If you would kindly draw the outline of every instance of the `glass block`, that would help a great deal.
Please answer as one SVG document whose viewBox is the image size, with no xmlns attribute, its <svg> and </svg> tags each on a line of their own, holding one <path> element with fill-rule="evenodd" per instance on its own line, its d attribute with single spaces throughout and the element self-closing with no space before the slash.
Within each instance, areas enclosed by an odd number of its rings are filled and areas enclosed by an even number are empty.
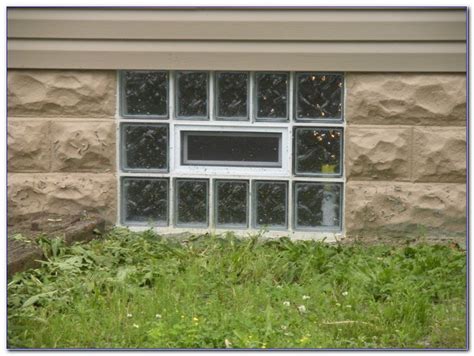
<svg viewBox="0 0 474 356">
<path fill-rule="evenodd" d="M 208 72 L 177 72 L 176 77 L 176 93 L 177 115 L 179 118 L 202 119 L 207 119 L 208 115 Z"/>
<path fill-rule="evenodd" d="M 216 215 L 216 226 L 239 227 L 247 227 L 248 205 L 248 181 L 243 181 L 216 180 L 216 209 L 217 207 Z"/>
<path fill-rule="evenodd" d="M 123 204 L 123 216 L 122 218 L 124 222 L 142 222 L 161 226 L 168 225 L 168 194 L 169 188 L 167 179 L 143 178 L 123 178 L 122 182 Z"/>
<path fill-rule="evenodd" d="M 123 103 L 122 114 L 125 116 L 143 116 L 168 117 L 168 72 L 158 71 L 127 71 L 122 73 L 122 91 L 122 97 Z"/>
<path fill-rule="evenodd" d="M 255 227 L 282 228 L 287 228 L 287 189 L 288 185 L 287 182 L 269 181 L 256 181 L 255 184 L 254 200 L 255 212 Z"/>
<path fill-rule="evenodd" d="M 244 166 L 281 167 L 281 133 L 230 132 L 204 131 L 182 131 L 182 138 L 183 146 L 182 163 L 185 165 L 204 165 L 227 166 Z"/>
<path fill-rule="evenodd" d="M 122 124 L 121 128 L 122 132 L 123 149 L 122 156 L 122 169 L 139 170 L 152 170 L 167 171 L 168 167 L 168 125 L 152 124 Z"/>
<path fill-rule="evenodd" d="M 324 128 L 295 128 L 295 174 L 300 175 L 342 175 L 341 165 L 342 143 L 342 129 Z"/>
<path fill-rule="evenodd" d="M 343 76 L 337 74 L 299 73 L 296 76 L 296 120 L 326 119 L 342 119 Z"/>
<path fill-rule="evenodd" d="M 256 73 L 256 89 L 257 105 L 256 112 L 257 120 L 261 119 L 264 120 L 286 120 L 288 116 L 288 73 Z"/>
<path fill-rule="evenodd" d="M 295 222 L 296 228 L 306 229 L 317 228 L 328 229 L 326 228 L 340 229 L 341 225 L 340 216 L 341 209 L 342 185 L 338 183 L 323 183 L 301 182 L 295 182 Z"/>
<path fill-rule="evenodd" d="M 177 206 L 176 213 L 176 223 L 178 226 L 183 225 L 187 226 L 206 227 L 208 226 L 208 180 L 204 180 L 190 179 L 191 180 L 178 179 L 176 182 L 176 202 Z"/>
<path fill-rule="evenodd" d="M 248 90 L 249 75 L 245 72 L 216 72 L 217 114 L 217 118 L 225 120 L 248 120 Z"/>
</svg>

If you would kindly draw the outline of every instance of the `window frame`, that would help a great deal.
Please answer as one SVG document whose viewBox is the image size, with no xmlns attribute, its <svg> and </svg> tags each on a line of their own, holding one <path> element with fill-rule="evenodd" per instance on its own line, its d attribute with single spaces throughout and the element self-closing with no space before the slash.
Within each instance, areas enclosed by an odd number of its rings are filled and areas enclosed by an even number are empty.
<svg viewBox="0 0 474 356">
<path fill-rule="evenodd" d="M 278 138 L 278 160 L 276 163 L 272 162 L 258 161 L 238 161 L 224 160 L 220 161 L 216 160 L 190 160 L 188 157 L 188 148 L 189 144 L 187 138 L 189 137 L 191 132 L 199 132 L 204 134 L 207 136 L 219 136 L 218 132 L 222 134 L 223 130 L 202 131 L 192 130 L 188 131 L 180 130 L 181 135 L 180 139 L 181 143 L 180 155 L 181 157 L 180 162 L 180 166 L 206 166 L 217 167 L 221 166 L 230 167 L 244 167 L 251 168 L 256 167 L 261 168 L 265 167 L 278 168 L 282 168 L 282 149 L 283 134 L 275 132 L 262 132 L 263 135 L 258 135 L 259 132 L 254 131 L 250 132 L 238 131 L 230 131 L 226 136 L 247 137 L 260 137 L 264 136 Z"/>
<path fill-rule="evenodd" d="M 147 117 L 139 119 L 121 116 L 119 100 L 117 104 L 116 118 L 117 122 L 117 181 L 119 185 L 122 177 L 153 177 L 169 179 L 169 201 L 168 226 L 153 228 L 163 234 L 192 233 L 201 234 L 206 232 L 219 234 L 232 230 L 237 235 L 245 236 L 262 232 L 262 227 L 257 227 L 253 221 L 255 217 L 254 188 L 256 181 L 264 181 L 287 182 L 287 228 L 273 227 L 264 234 L 268 237 L 288 236 L 295 239 L 326 239 L 326 241 L 334 241 L 344 236 L 345 230 L 344 200 L 346 187 L 346 181 L 344 165 L 344 138 L 342 139 L 341 162 L 341 175 L 336 177 L 327 175 L 317 176 L 296 176 L 293 168 L 294 142 L 293 143 L 294 127 L 313 128 L 340 128 L 344 137 L 346 122 L 345 118 L 346 76 L 344 72 L 316 72 L 321 73 L 342 75 L 343 79 L 342 108 L 341 119 L 301 121 L 296 119 L 295 96 L 296 92 L 295 83 L 296 74 L 304 72 L 267 71 L 249 71 L 249 121 L 218 120 L 216 116 L 214 71 L 195 70 L 208 73 L 208 118 L 176 118 L 175 95 L 176 71 L 168 70 L 168 106 L 169 117 L 165 120 Z M 177 169 L 178 149 L 180 145 L 178 131 L 189 129 L 194 130 L 257 131 L 266 132 L 274 130 L 287 132 L 287 140 L 282 142 L 282 161 L 290 163 L 285 172 L 275 173 L 275 168 L 264 170 L 260 168 L 238 167 L 219 167 L 209 170 L 209 166 L 201 166 L 197 169 Z M 120 164 L 122 140 L 120 128 L 122 123 L 136 123 L 151 124 L 162 123 L 168 126 L 168 172 L 134 171 L 123 171 Z M 319 183 L 333 182 L 342 184 L 341 197 L 340 230 L 327 229 L 323 231 L 315 229 L 307 230 L 296 229 L 294 207 L 294 181 Z M 175 208 L 176 182 L 177 178 L 186 179 L 208 179 L 208 227 L 176 226 L 175 221 Z M 218 226 L 215 222 L 215 180 L 248 180 L 248 217 L 247 228 L 230 227 L 226 228 Z M 267 120 L 257 119 L 256 73 L 288 73 L 288 118 L 284 120 Z M 121 224 L 121 206 L 117 210 L 117 226 L 127 226 L 133 230 L 140 231 L 148 227 L 135 224 Z M 121 189 L 117 189 L 117 201 L 121 202 Z M 120 80 L 117 89 L 119 99 L 122 93 Z M 122 71 L 117 71 L 118 79 Z"/>
<path fill-rule="evenodd" d="M 227 125 L 223 127 L 218 124 L 213 126 L 209 125 L 175 125 L 174 134 L 174 139 L 175 147 L 181 147 L 182 149 L 174 149 L 173 165 L 172 169 L 174 173 L 182 175 L 202 174 L 213 175 L 222 175 L 237 176 L 248 175 L 250 180 L 252 176 L 264 173 L 284 177 L 291 174 L 291 167 L 288 161 L 283 158 L 289 154 L 290 143 L 288 133 L 283 128 L 257 127 L 247 127 L 244 122 L 240 122 L 240 125 Z M 265 133 L 276 133 L 281 134 L 280 153 L 281 167 L 248 165 L 248 166 L 217 165 L 213 164 L 205 165 L 188 165 L 182 164 L 181 160 L 182 150 L 185 147 L 181 141 L 182 131 L 195 131 L 200 132 L 204 131 L 235 132 L 243 132 L 256 133 L 260 132 Z"/>
</svg>

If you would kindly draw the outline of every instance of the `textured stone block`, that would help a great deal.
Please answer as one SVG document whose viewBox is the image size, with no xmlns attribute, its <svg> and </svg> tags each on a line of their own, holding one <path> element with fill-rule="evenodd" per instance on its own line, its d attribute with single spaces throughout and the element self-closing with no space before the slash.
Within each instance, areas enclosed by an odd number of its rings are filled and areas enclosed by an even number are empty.
<svg viewBox="0 0 474 356">
<path fill-rule="evenodd" d="M 373 182 L 348 182 L 346 188 L 346 230 L 348 236 L 362 236 L 397 237 L 442 236 L 446 237 L 453 236 L 461 236 L 466 234 L 466 185 L 451 183 L 443 184 L 413 183 Z"/>
<path fill-rule="evenodd" d="M 8 111 L 10 116 L 65 117 L 88 117 L 95 118 L 108 117 L 112 118 L 115 114 L 116 76 L 115 71 L 81 71 L 59 70 L 8 70 Z"/>
<path fill-rule="evenodd" d="M 115 164 L 115 124 L 112 122 L 76 122 L 53 122 L 51 127 L 53 147 L 52 167 L 52 171 L 73 172 L 89 171 L 102 172 L 108 172 L 113 171 Z"/>
<path fill-rule="evenodd" d="M 116 177 L 112 174 L 38 174 L 34 175 L 18 173 L 8 175 L 8 216 L 17 218 L 21 215 L 41 212 L 63 214 L 78 214 L 84 211 L 96 212 L 110 222 L 116 222 Z"/>
<path fill-rule="evenodd" d="M 346 131 L 346 140 L 345 144 L 346 154 L 346 162 L 347 176 L 348 180 L 356 179 L 357 180 L 410 180 L 410 174 L 411 128 L 395 128 L 388 126 L 379 127 L 355 126 L 349 126 Z"/>
<path fill-rule="evenodd" d="M 394 73 L 380 74 L 361 74 L 349 73 L 346 78 L 347 85 L 346 118 L 349 123 L 356 124 L 379 124 L 390 125 L 395 124 L 451 126 L 464 126 L 466 122 L 466 79 L 464 74 L 439 73 L 421 74 L 398 74 Z"/>
<path fill-rule="evenodd" d="M 51 124 L 47 121 L 39 121 L 13 120 L 9 119 L 8 124 L 8 172 L 46 172 L 50 170 L 51 147 L 49 125 Z"/>
<path fill-rule="evenodd" d="M 453 127 L 440 128 L 426 127 L 418 127 L 414 129 L 414 154 L 413 177 L 414 181 L 435 182 L 466 182 L 466 129 Z"/>
</svg>

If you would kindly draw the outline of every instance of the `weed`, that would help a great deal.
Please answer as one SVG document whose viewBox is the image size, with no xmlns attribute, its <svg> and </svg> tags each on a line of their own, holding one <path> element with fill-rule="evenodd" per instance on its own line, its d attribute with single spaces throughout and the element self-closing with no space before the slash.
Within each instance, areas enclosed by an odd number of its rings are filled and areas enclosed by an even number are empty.
<svg viewBox="0 0 474 356">
<path fill-rule="evenodd" d="M 40 268 L 14 275 L 8 285 L 8 344 L 10 348 L 316 348 L 465 348 L 465 276 L 466 260 L 465 251 L 444 246 L 410 245 L 399 248 L 385 246 L 331 245 L 313 241 L 294 242 L 287 238 L 264 240 L 257 236 L 240 240 L 231 234 L 192 236 L 181 242 L 159 236 L 151 230 L 139 233 L 117 227 L 99 240 L 67 247 L 59 240 L 42 237 L 39 241 L 47 257 Z"/>
</svg>

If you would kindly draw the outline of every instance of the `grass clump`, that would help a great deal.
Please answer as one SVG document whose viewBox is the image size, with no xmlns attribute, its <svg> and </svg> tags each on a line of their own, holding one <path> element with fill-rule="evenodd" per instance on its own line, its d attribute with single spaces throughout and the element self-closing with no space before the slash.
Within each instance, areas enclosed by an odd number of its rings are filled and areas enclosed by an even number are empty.
<svg viewBox="0 0 474 356">
<path fill-rule="evenodd" d="M 263 240 L 256 237 L 240 240 L 229 234 L 225 237 L 202 235 L 181 243 L 160 237 L 151 231 L 136 233 L 116 228 L 102 239 L 66 247 L 58 240 L 42 240 L 48 259 L 41 268 L 14 275 L 8 286 L 8 344 L 10 348 L 465 348 L 465 323 L 466 253 L 446 246 L 421 245 L 401 247 L 349 245 L 330 245 L 315 241 Z"/>
</svg>

